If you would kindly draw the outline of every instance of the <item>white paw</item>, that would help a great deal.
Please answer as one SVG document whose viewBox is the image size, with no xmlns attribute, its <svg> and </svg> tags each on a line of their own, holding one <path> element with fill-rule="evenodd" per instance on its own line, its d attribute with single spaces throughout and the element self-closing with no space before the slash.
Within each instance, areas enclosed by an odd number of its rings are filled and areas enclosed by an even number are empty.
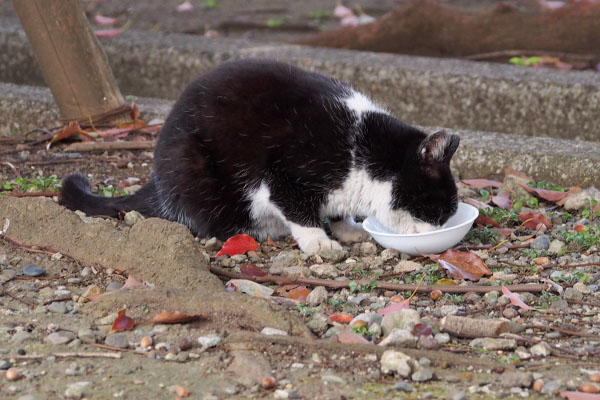
<svg viewBox="0 0 600 400">
<path fill-rule="evenodd" d="M 352 218 L 347 218 L 347 219 L 330 223 L 330 225 L 332 232 L 340 241 L 348 243 L 353 242 L 362 242 L 368 240 L 370 237 L 369 233 L 363 229 L 361 224 L 356 224 Z"/>
<path fill-rule="evenodd" d="M 304 244 L 300 242 L 298 243 L 302 251 L 306 253 L 311 254 L 317 253 L 323 250 L 342 250 L 342 246 L 336 241 L 332 240 L 328 238 L 319 238 L 317 239 L 313 239 Z"/>
</svg>

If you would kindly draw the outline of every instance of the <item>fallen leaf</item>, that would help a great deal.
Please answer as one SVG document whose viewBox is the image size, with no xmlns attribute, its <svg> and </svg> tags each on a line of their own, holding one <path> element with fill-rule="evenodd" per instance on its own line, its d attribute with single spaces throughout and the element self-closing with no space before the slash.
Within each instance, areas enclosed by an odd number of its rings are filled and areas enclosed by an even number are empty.
<svg viewBox="0 0 600 400">
<path fill-rule="evenodd" d="M 598 394 L 585 393 L 581 392 L 569 391 L 562 391 L 564 392 L 560 392 L 561 397 L 564 397 L 568 399 L 566 400 L 600 400 L 600 395 Z"/>
<path fill-rule="evenodd" d="M 424 336 L 428 336 L 432 335 L 433 331 L 432 327 L 426 324 L 422 323 L 418 323 L 413 326 L 412 332 L 415 337 Z"/>
<path fill-rule="evenodd" d="M 518 215 L 519 221 L 524 222 L 524 226 L 531 230 L 535 230 L 540 223 L 546 226 L 546 228 L 551 228 L 552 224 L 549 218 L 544 215 L 540 213 L 530 212 L 525 212 L 527 213 L 522 213 Z"/>
<path fill-rule="evenodd" d="M 307 297 L 310 293 L 310 291 L 307 287 L 303 286 L 299 286 L 287 292 L 287 297 L 291 299 L 302 301 L 305 301 Z"/>
<path fill-rule="evenodd" d="M 132 287 L 143 286 L 145 286 L 143 282 L 137 279 L 131 274 L 129 274 L 127 279 L 125 283 L 119 290 L 125 290 Z"/>
<path fill-rule="evenodd" d="M 502 183 L 497 181 L 485 179 L 464 179 L 459 182 L 462 182 L 477 189 L 481 189 L 489 187 L 499 187 L 503 184 Z"/>
<path fill-rule="evenodd" d="M 574 226 L 574 230 L 577 232 L 582 232 L 586 230 L 587 229 L 586 226 L 579 224 L 575 224 Z"/>
<path fill-rule="evenodd" d="M 355 333 L 345 325 L 342 329 L 342 332 L 338 336 L 338 342 L 348 344 L 372 344 L 361 335 Z"/>
<path fill-rule="evenodd" d="M 442 267 L 448 270 L 454 279 L 466 279 L 474 281 L 478 281 L 484 275 L 492 275 L 492 273 L 487 267 L 482 259 L 476 254 L 472 252 L 463 252 L 456 250 L 450 249 L 440 255 L 438 262 Z"/>
<path fill-rule="evenodd" d="M 519 184 L 522 188 L 531 193 L 535 193 L 541 198 L 549 201 L 556 202 L 561 200 L 566 197 L 568 192 L 563 192 L 551 190 L 528 187 L 527 185 Z"/>
<path fill-rule="evenodd" d="M 506 237 L 510 236 L 512 231 L 510 228 L 505 228 L 493 227 L 489 229 L 499 233 L 504 237 Z"/>
<path fill-rule="evenodd" d="M 268 273 L 255 265 L 256 264 L 251 264 L 245 263 L 247 264 L 242 264 L 240 268 L 240 272 L 242 275 L 251 276 L 249 277 L 256 276 L 266 276 Z"/>
<path fill-rule="evenodd" d="M 94 31 L 94 32 L 97 37 L 113 37 L 117 36 L 122 33 L 122 29 L 108 29 L 106 30 L 98 30 Z"/>
<path fill-rule="evenodd" d="M 194 7 L 189 0 L 187 0 L 177 6 L 176 9 L 179 12 L 189 12 L 193 10 L 194 8 Z"/>
<path fill-rule="evenodd" d="M 437 280 L 434 284 L 434 285 L 443 286 L 456 286 L 457 284 L 456 282 L 450 279 L 446 278 L 444 278 Z"/>
<path fill-rule="evenodd" d="M 116 332 L 128 330 L 132 330 L 135 324 L 135 320 L 131 318 L 126 316 L 126 310 L 124 309 L 119 311 L 118 310 L 118 315 L 115 319 L 113 323 L 111 328 L 111 332 Z"/>
<path fill-rule="evenodd" d="M 267 245 L 271 246 L 272 247 L 279 248 L 282 246 L 280 246 L 275 242 L 272 239 L 270 235 L 267 238 Z"/>
<path fill-rule="evenodd" d="M 503 209 L 507 209 L 511 207 L 511 201 L 508 194 L 507 193 L 503 193 L 497 195 L 491 196 L 491 201 L 495 204 L 500 208 Z"/>
<path fill-rule="evenodd" d="M 209 317 L 206 315 L 197 314 L 195 315 L 188 315 L 177 312 L 162 311 L 153 318 L 152 321 L 153 323 L 164 324 L 178 324 L 187 323 L 195 321 L 202 319 L 206 319 Z"/>
<path fill-rule="evenodd" d="M 94 17 L 94 21 L 99 25 L 108 26 L 114 26 L 119 24 L 118 19 L 110 17 L 102 16 L 101 14 L 97 13 L 96 13 Z"/>
<path fill-rule="evenodd" d="M 476 224 L 480 226 L 484 227 L 489 225 L 493 227 L 500 227 L 500 226 L 493 218 L 486 216 L 481 213 L 479 213 L 477 218 L 475 221 Z"/>
<path fill-rule="evenodd" d="M 250 236 L 246 234 L 239 234 L 232 237 L 227 240 L 220 251 L 217 253 L 216 258 L 225 254 L 232 256 L 238 254 L 244 254 L 248 251 L 255 251 L 259 249 L 259 244 Z"/>
<path fill-rule="evenodd" d="M 476 199 L 471 198 L 467 198 L 463 200 L 465 204 L 466 203 L 469 204 L 479 209 L 490 210 L 493 208 L 489 205 Z"/>
<path fill-rule="evenodd" d="M 93 136 L 88 133 L 83 131 L 77 121 L 70 121 L 65 127 L 55 134 L 45 148 L 49 149 L 51 145 L 59 141 L 61 141 L 75 135 L 81 135 L 91 139 L 92 140 L 96 140 Z"/>
<path fill-rule="evenodd" d="M 331 321 L 343 324 L 347 324 L 352 321 L 353 317 L 350 316 L 345 314 L 333 314 L 335 315 L 330 315 L 329 318 Z"/>
<path fill-rule="evenodd" d="M 388 306 L 380 309 L 376 312 L 380 315 L 384 316 L 389 313 L 399 311 L 403 309 L 408 309 L 409 307 L 410 301 L 411 300 L 407 299 L 397 303 L 393 303 Z"/>
<path fill-rule="evenodd" d="M 504 182 L 511 178 L 515 179 L 519 182 L 523 182 L 525 183 L 534 181 L 534 179 L 529 176 L 525 173 L 524 172 L 515 170 L 508 166 L 505 166 L 505 175 Z"/>
<path fill-rule="evenodd" d="M 578 185 L 576 185 L 572 187 L 571 188 L 570 190 L 566 192 L 566 196 L 562 199 L 556 202 L 557 205 L 562 206 L 564 205 L 570 196 L 573 196 L 581 192 L 582 188 Z"/>
<path fill-rule="evenodd" d="M 503 285 L 502 286 L 502 290 L 503 294 L 507 296 L 510 300 L 512 304 L 525 310 L 532 310 L 533 308 L 524 303 L 517 295 L 513 293 L 507 288 Z"/>
<path fill-rule="evenodd" d="M 226 291 L 238 291 L 247 294 L 259 297 L 269 297 L 273 294 L 274 290 L 268 287 L 249 280 L 241 279 L 232 279 L 226 283 Z"/>
</svg>

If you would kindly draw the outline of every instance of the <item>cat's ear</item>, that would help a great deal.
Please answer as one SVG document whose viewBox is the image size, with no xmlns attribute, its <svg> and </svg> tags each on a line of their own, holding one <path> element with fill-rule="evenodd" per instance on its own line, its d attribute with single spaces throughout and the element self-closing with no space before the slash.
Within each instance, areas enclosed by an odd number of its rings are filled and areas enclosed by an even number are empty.
<svg viewBox="0 0 600 400">
<path fill-rule="evenodd" d="M 459 144 L 459 136 L 455 134 L 448 134 L 443 130 L 439 130 L 427 136 L 421 143 L 418 149 L 418 154 L 423 161 L 429 163 L 434 162 L 449 163 Z"/>
</svg>

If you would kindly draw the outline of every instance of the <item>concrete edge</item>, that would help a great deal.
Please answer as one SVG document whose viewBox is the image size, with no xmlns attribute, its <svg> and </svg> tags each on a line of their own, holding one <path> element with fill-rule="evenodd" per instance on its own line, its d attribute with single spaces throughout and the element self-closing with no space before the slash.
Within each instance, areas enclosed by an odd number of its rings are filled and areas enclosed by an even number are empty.
<svg viewBox="0 0 600 400">
<path fill-rule="evenodd" d="M 587 179 L 590 184 L 600 187 L 600 143 L 525 136 L 510 134 L 463 130 L 447 130 L 461 135 L 461 144 L 453 159 L 452 165 L 462 178 L 470 178 L 494 175 L 502 175 L 504 167 L 508 165 L 517 170 L 523 171 L 538 180 L 545 180 L 568 186 L 580 183 Z M 37 127 L 55 127 L 58 113 L 49 89 L 0 83 L 0 121 L 4 121 L 0 127 L 0 131 L 8 126 L 13 130 L 19 128 L 22 133 Z M 156 118 L 165 119 L 173 103 L 172 101 L 152 98 L 138 98 L 136 102 L 145 120 L 150 120 Z"/>
<path fill-rule="evenodd" d="M 220 38 L 208 39 L 190 35 L 134 31 L 126 31 L 122 35 L 109 39 L 103 39 L 102 43 L 122 92 L 143 96 L 174 99 L 191 80 L 222 62 L 232 59 L 248 57 L 260 57 L 277 59 L 338 78 L 351 84 L 369 95 L 402 119 L 414 124 L 553 137 L 600 141 L 600 80 L 597 73 L 576 71 L 557 71 L 546 69 L 528 69 L 507 65 L 451 59 L 446 59 L 252 42 L 245 40 Z M 44 85 L 33 53 L 19 24 L 7 19 L 0 19 L 0 63 L 6 67 L 0 71 L 0 80 L 22 84 Z"/>
</svg>

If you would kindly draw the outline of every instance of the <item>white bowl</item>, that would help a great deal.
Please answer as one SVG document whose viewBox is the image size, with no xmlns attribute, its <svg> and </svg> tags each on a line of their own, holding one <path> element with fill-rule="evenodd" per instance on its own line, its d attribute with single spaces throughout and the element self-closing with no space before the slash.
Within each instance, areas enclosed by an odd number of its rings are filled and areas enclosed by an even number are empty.
<svg viewBox="0 0 600 400">
<path fill-rule="evenodd" d="M 369 217 L 363 221 L 363 227 L 379 244 L 385 248 L 392 248 L 404 253 L 415 255 L 422 253 L 440 253 L 456 245 L 468 232 L 479 213 L 478 209 L 465 203 L 459 203 L 457 211 L 439 230 L 415 234 L 397 234 L 387 228 L 379 221 L 373 217 Z"/>
</svg>

